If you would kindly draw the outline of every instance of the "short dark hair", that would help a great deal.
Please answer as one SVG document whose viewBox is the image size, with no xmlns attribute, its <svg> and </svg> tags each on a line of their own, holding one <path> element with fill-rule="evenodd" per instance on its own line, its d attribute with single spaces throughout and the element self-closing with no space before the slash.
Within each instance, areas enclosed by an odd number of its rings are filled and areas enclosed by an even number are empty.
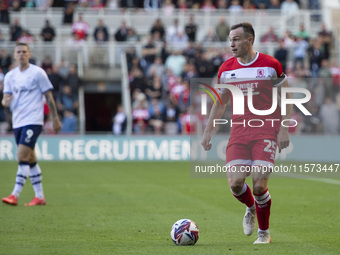
<svg viewBox="0 0 340 255">
<path fill-rule="evenodd" d="M 253 41 L 255 41 L 255 32 L 252 25 L 250 23 L 246 22 L 241 22 L 243 23 L 236 24 L 232 26 L 231 25 L 231 30 L 234 30 L 240 27 L 242 27 L 245 33 L 249 34 L 252 38 L 253 36 Z"/>
<path fill-rule="evenodd" d="M 17 44 L 16 42 L 16 47 L 19 46 L 25 46 L 29 49 L 27 50 L 30 50 L 30 48 L 28 44 L 26 43 L 18 42 Z"/>
</svg>

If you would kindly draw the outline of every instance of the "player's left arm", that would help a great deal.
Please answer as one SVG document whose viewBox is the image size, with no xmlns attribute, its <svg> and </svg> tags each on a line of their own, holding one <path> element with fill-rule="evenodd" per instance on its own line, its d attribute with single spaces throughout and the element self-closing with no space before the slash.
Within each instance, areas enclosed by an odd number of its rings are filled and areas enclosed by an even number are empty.
<svg viewBox="0 0 340 255">
<path fill-rule="evenodd" d="M 61 126 L 62 126 L 58 115 L 56 106 L 51 90 L 48 91 L 44 93 L 44 94 L 46 98 L 47 103 L 49 107 L 50 111 L 52 115 L 53 127 L 54 132 L 57 133 L 61 130 Z"/>
<path fill-rule="evenodd" d="M 279 148 L 279 152 L 281 152 L 281 150 L 287 148 L 289 145 L 289 136 L 288 127 L 282 126 L 281 124 L 277 139 L 277 144 Z M 290 119 L 291 116 L 293 111 L 293 105 L 291 104 L 286 104 L 286 115 L 284 115 L 282 116 L 282 120 Z M 289 87 L 289 85 L 287 79 L 286 77 L 282 85 L 278 87 L 278 93 L 281 98 L 281 88 L 284 87 Z M 291 99 L 292 98 L 292 94 L 291 93 L 287 93 L 286 96 L 287 99 Z"/>
</svg>

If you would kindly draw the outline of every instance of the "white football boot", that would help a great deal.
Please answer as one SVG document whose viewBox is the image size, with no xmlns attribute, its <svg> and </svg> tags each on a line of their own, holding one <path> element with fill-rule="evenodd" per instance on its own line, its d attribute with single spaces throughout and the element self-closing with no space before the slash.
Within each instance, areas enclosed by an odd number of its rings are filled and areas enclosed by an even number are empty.
<svg viewBox="0 0 340 255">
<path fill-rule="evenodd" d="M 269 230 L 265 231 L 262 231 L 258 232 L 257 239 L 253 244 L 264 244 L 271 243 L 271 238 Z"/>
<path fill-rule="evenodd" d="M 243 223 L 243 228 L 245 235 L 249 236 L 254 232 L 255 226 L 255 217 L 256 211 L 255 209 L 251 209 L 247 207 L 246 210 L 246 212 L 244 216 Z"/>
</svg>

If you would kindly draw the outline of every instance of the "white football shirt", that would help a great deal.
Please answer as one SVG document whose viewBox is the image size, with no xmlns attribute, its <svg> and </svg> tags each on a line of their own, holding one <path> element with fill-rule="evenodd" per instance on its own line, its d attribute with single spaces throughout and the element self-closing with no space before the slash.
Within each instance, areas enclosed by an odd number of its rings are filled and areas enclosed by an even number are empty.
<svg viewBox="0 0 340 255">
<path fill-rule="evenodd" d="M 4 88 L 3 93 L 12 94 L 13 98 L 11 102 L 10 107 L 12 114 L 13 128 L 17 128 L 29 125 L 43 125 L 43 94 L 48 91 L 53 89 L 53 86 L 49 80 L 45 71 L 41 68 L 30 63 L 29 66 L 26 70 L 22 71 L 17 67 L 13 69 L 5 75 L 4 82 Z"/>
</svg>

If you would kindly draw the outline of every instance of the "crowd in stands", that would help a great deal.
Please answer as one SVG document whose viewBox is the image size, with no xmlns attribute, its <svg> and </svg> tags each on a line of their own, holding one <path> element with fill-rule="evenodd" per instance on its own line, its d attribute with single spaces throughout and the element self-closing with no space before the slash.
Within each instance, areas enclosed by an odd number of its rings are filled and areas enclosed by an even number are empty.
<svg viewBox="0 0 340 255">
<path fill-rule="evenodd" d="M 49 79 L 54 87 L 53 94 L 57 107 L 58 113 L 63 124 L 61 132 L 64 133 L 75 133 L 78 129 L 77 119 L 79 103 L 78 102 L 78 89 L 81 84 L 81 81 L 77 73 L 77 68 L 74 64 L 69 64 L 63 60 L 58 64 L 54 64 L 50 56 L 46 56 L 42 62 L 40 67 L 46 71 Z M 3 80 L 7 72 L 13 68 L 12 57 L 3 48 L 0 52 L 0 98 L 2 98 Z M 11 114 L 9 110 L 2 107 L 2 104 L 0 107 L 0 134 L 3 134 L 11 130 Z M 44 133 L 53 133 L 52 122 L 49 118 L 49 109 L 46 102 L 44 108 L 45 123 L 44 128 Z M 29 61 L 36 64 L 34 58 Z"/>
<path fill-rule="evenodd" d="M 166 28 L 162 25 L 161 19 L 157 19 L 150 29 L 148 38 L 144 45 L 141 56 L 138 56 L 134 48 L 128 49 L 126 53 L 128 66 L 132 103 L 133 132 L 140 134 L 146 133 L 169 134 L 186 134 L 195 132 L 204 121 L 201 116 L 191 113 L 198 112 L 194 103 L 190 102 L 190 86 L 189 82 L 191 78 L 203 78 L 216 77 L 218 69 L 223 62 L 232 56 L 227 47 L 202 47 L 202 42 L 207 41 L 226 41 L 229 27 L 223 17 L 214 29 L 209 30 L 201 42 L 196 41 L 196 33 L 199 28 L 191 17 L 189 23 L 182 27 L 178 24 L 178 20 L 174 19 L 173 25 Z M 299 109 L 295 109 L 292 118 L 298 121 L 299 125 L 289 130 L 293 133 L 315 133 L 338 134 L 340 121 L 340 67 L 336 61 L 332 61 L 331 56 L 333 37 L 323 24 L 316 37 L 311 37 L 302 22 L 298 31 L 294 34 L 287 30 L 281 37 L 271 26 L 260 38 L 260 44 L 273 43 L 277 44 L 274 56 L 280 61 L 286 74 L 292 86 L 305 88 L 312 92 L 312 98 L 307 105 L 309 111 L 314 114 L 310 116 L 304 116 Z M 157 47 L 159 37 L 165 41 L 161 47 Z M 185 45 L 178 37 L 186 37 Z M 289 51 L 292 51 L 293 59 L 289 60 Z M 123 130 L 125 122 L 121 121 Z M 299 94 L 293 94 L 294 97 L 299 97 Z M 173 47 L 167 47 L 170 43 Z"/>
<path fill-rule="evenodd" d="M 213 11 L 217 9 L 227 9 L 233 12 L 238 13 L 244 11 L 251 11 L 257 9 L 276 9 L 287 15 L 293 15 L 298 9 L 305 9 L 320 10 L 320 5 L 319 0 L 56 0 L 52 1 L 44 0 L 0 0 L 0 23 L 10 23 L 10 11 L 17 12 L 21 11 L 22 8 L 31 9 L 36 9 L 42 11 L 55 7 L 64 8 L 64 13 L 63 24 L 73 24 L 73 15 L 77 7 L 84 8 L 90 8 L 94 10 L 100 10 L 106 8 L 112 10 L 121 10 L 124 12 L 127 8 L 131 8 L 137 11 L 143 10 L 144 11 L 156 10 L 161 9 L 164 15 L 171 16 L 176 8 L 184 12 L 191 9 L 201 9 L 205 11 Z"/>
<path fill-rule="evenodd" d="M 187 0 L 169 1 L 150 0 L 141 5 L 142 1 L 91 1 L 67 2 L 63 19 L 64 24 L 70 24 L 70 32 L 73 36 L 71 43 L 85 41 L 91 36 L 97 43 L 109 41 L 126 42 L 137 42 L 143 45 L 141 52 L 137 52 L 135 47 L 128 48 L 126 52 L 132 105 L 133 132 L 139 134 L 149 133 L 164 134 L 188 134 L 196 131 L 202 117 L 193 115 L 195 110 L 190 99 L 190 86 L 189 82 L 191 78 L 210 78 L 216 76 L 218 69 L 223 62 L 232 56 L 227 47 L 209 47 L 210 42 L 224 42 L 228 41 L 229 25 L 224 17 L 220 18 L 218 24 L 205 32 L 204 36 L 198 40 L 197 35 L 200 28 L 195 21 L 195 17 L 191 16 L 186 24 L 180 25 L 178 19 L 174 18 L 173 24 L 167 27 L 163 25 L 161 18 L 157 18 L 150 27 L 148 37 L 144 38 L 124 21 L 111 32 L 100 18 L 91 35 L 85 16 L 79 14 L 77 20 L 73 21 L 73 15 L 77 6 L 102 8 L 112 6 L 119 8 L 162 8 L 166 14 L 177 8 L 184 10 L 191 8 L 210 10 L 225 8 L 236 12 L 248 9 L 278 9 L 291 13 L 303 7 L 314 9 L 319 8 L 319 1 L 315 0 L 296 1 L 290 0 L 245 0 L 191 1 Z M 301 22 L 298 33 L 275 31 L 274 27 L 269 27 L 268 31 L 258 36 L 261 44 L 271 43 L 276 45 L 274 56 L 280 61 L 293 86 L 306 88 L 312 92 L 312 98 L 307 107 L 313 116 L 303 116 L 299 110 L 295 111 L 292 117 L 302 123 L 290 131 L 294 133 L 322 133 L 339 134 L 340 90 L 340 68 L 337 62 L 332 59 L 332 46 L 334 38 L 323 24 L 318 35 L 312 37 Z M 63 119 L 64 132 L 77 132 L 78 97 L 78 89 L 80 82 L 75 65 L 68 66 L 65 60 L 58 64 L 53 63 L 52 59 L 47 56 L 39 65 L 45 69 L 55 89 L 54 94 L 60 115 Z M 22 27 L 18 19 L 13 19 L 10 25 L 10 41 L 35 43 L 34 36 Z M 126 126 L 126 114 L 123 107 L 119 106 L 113 119 L 113 133 L 118 134 L 124 133 Z M 0 50 L 1 81 L 13 64 L 10 55 L 4 50 Z M 57 32 L 47 19 L 39 35 L 43 41 L 54 41 Z M 4 6 L 10 8 L 17 6 L 26 7 L 37 6 L 35 1 L 24 2 L 0 0 L 0 14 L 5 10 Z M 4 132 L 8 129 L 5 109 L 0 108 L 0 132 Z M 53 6 L 64 6 L 64 1 L 54 1 Z M 7 23 L 6 15 L 1 14 L 0 22 Z M 49 122 L 47 118 L 46 123 L 47 133 Z M 288 58 L 291 51 L 294 58 Z M 32 63 L 36 63 L 33 57 Z"/>
</svg>

